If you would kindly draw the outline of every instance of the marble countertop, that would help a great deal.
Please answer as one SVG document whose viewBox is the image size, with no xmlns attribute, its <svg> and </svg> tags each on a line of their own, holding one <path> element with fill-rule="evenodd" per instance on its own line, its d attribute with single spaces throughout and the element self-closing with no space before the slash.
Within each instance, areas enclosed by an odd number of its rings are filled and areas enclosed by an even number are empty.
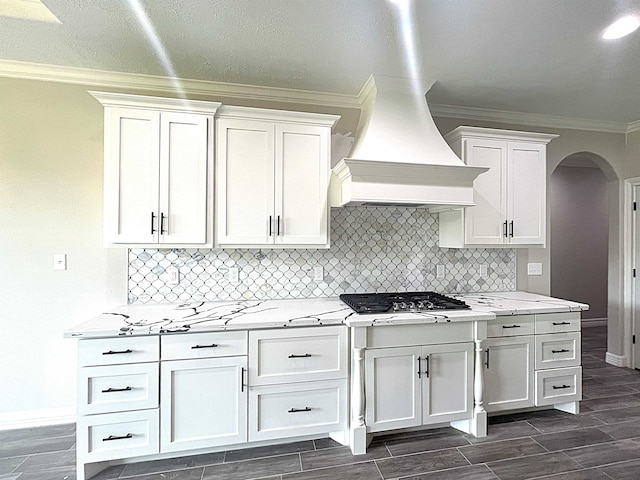
<svg viewBox="0 0 640 480">
<path fill-rule="evenodd" d="M 332 325 L 344 325 L 352 327 L 366 327 L 370 326 L 489 320 L 498 315 L 508 315 L 528 313 L 546 313 L 587 310 L 589 305 L 523 292 L 503 292 L 499 293 L 451 295 L 466 301 L 472 308 L 468 310 L 454 310 L 430 313 L 357 314 L 337 298 L 292 299 L 288 300 L 256 300 L 217 302 L 196 302 L 180 305 L 163 305 L 123 306 L 114 308 L 68 330 L 63 335 L 68 338 L 82 338 L 156 334 L 180 332 L 195 332 Z"/>
</svg>

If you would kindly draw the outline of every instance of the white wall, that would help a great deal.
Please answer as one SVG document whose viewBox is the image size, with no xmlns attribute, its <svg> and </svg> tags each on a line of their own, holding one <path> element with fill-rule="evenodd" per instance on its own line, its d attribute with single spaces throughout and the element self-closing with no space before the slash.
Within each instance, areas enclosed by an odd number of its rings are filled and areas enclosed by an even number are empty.
<svg viewBox="0 0 640 480">
<path fill-rule="evenodd" d="M 31 420 L 74 415 L 76 390 L 75 357 L 76 341 L 63 339 L 63 331 L 110 306 L 126 302 L 127 261 L 124 250 L 110 250 L 102 248 L 102 107 L 80 87 L 0 78 L 0 250 L 0 321 L 2 328 L 0 343 L 0 428 Z M 54 253 L 67 253 L 68 270 L 53 271 L 52 257 Z"/>
<path fill-rule="evenodd" d="M 607 179 L 598 167 L 576 167 L 566 166 L 562 163 L 552 174 L 549 190 L 551 204 L 550 221 L 551 295 L 560 298 L 566 298 L 590 304 L 590 309 L 582 314 L 584 319 L 607 319 L 608 243 L 608 204 Z"/>
</svg>

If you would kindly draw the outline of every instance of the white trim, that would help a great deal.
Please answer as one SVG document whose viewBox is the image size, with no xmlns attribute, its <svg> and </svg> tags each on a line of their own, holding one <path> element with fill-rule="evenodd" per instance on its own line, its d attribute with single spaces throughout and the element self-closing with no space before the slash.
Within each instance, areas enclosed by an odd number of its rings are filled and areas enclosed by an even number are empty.
<svg viewBox="0 0 640 480">
<path fill-rule="evenodd" d="M 20 428 L 27 428 L 70 423 L 75 423 L 77 419 L 75 409 L 71 408 L 59 408 L 57 409 L 44 409 L 5 413 L 0 414 L 0 430 L 6 430 Z"/>
<path fill-rule="evenodd" d="M 629 133 L 632 125 L 639 123 L 636 127 L 640 130 L 640 120 L 631 123 L 603 121 L 587 119 L 517 112 L 466 107 L 438 104 L 429 104 L 430 111 L 434 117 L 456 118 L 467 119 L 533 126 L 593 131 L 624 134 Z"/>
<path fill-rule="evenodd" d="M 621 311 L 624 329 L 623 342 L 625 353 L 629 360 L 629 367 L 636 368 L 640 368 L 640 365 L 635 365 L 635 357 L 633 352 L 632 335 L 635 334 L 634 329 L 634 281 L 632 276 L 632 272 L 634 261 L 633 257 L 634 253 L 633 242 L 634 233 L 633 216 L 634 187 L 640 186 L 640 177 L 635 177 L 624 180 L 623 205 L 622 211 L 623 217 L 623 246 L 622 259 L 623 265 L 622 290 L 622 307 Z"/>
<path fill-rule="evenodd" d="M 217 82 L 191 79 L 178 79 L 160 76 L 137 74 L 32 63 L 7 60 L 0 60 L 0 76 L 36 80 L 118 89 L 149 90 L 174 94 L 179 93 L 186 96 L 197 95 L 209 95 L 256 100 L 278 101 L 295 104 L 304 104 L 348 108 L 361 108 L 357 95 L 352 95 L 280 88 Z"/>
<path fill-rule="evenodd" d="M 627 367 L 627 359 L 625 356 L 621 356 L 613 354 L 609 352 L 607 352 L 605 356 L 605 362 L 612 365 L 619 367 Z"/>
</svg>

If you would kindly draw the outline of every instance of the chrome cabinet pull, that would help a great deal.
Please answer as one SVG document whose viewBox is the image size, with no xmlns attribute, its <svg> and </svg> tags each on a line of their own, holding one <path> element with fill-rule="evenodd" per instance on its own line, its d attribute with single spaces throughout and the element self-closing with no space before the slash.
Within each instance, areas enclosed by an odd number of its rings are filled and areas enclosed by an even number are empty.
<svg viewBox="0 0 640 480">
<path fill-rule="evenodd" d="M 129 386 L 122 388 L 112 388 L 112 387 L 105 389 L 102 390 L 102 393 L 110 393 L 117 392 L 130 391 L 133 389 Z"/>
<path fill-rule="evenodd" d="M 104 441 L 112 441 L 117 440 L 128 439 L 133 438 L 133 434 L 129 433 L 127 435 L 121 436 L 109 435 L 111 436 L 101 439 Z"/>
<path fill-rule="evenodd" d="M 106 352 L 103 352 L 102 355 L 108 355 L 123 354 L 127 354 L 132 353 L 134 352 L 130 349 L 126 349 L 128 350 L 118 351 L 116 351 L 110 350 Z"/>
<path fill-rule="evenodd" d="M 312 357 L 312 355 L 308 353 L 304 353 L 306 354 L 292 354 L 287 357 L 289 358 L 307 358 Z"/>
<path fill-rule="evenodd" d="M 216 344 L 204 345 L 200 345 L 198 344 L 193 346 L 192 345 L 191 349 L 196 349 L 211 348 L 215 348 L 219 346 Z"/>
<path fill-rule="evenodd" d="M 288 410 L 288 413 L 295 413 L 304 412 L 308 412 L 312 410 L 310 407 L 306 407 L 303 409 L 292 408 Z"/>
<path fill-rule="evenodd" d="M 562 349 L 560 350 L 552 350 L 552 353 L 556 354 L 557 353 L 567 353 L 571 351 L 567 349 Z"/>
</svg>

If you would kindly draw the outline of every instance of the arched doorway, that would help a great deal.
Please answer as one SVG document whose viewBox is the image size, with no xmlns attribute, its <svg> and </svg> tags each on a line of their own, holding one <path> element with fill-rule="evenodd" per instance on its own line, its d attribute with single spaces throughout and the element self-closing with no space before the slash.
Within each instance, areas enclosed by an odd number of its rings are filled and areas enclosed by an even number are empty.
<svg viewBox="0 0 640 480">
<path fill-rule="evenodd" d="M 610 223 L 611 193 L 612 185 L 617 185 L 617 178 L 610 164 L 600 156 L 589 152 L 579 152 L 564 158 L 552 173 L 550 181 L 550 288 L 551 296 L 584 302 L 590 304 L 590 310 L 583 313 L 583 327 L 600 327 L 603 337 L 601 355 L 606 354 L 607 334 L 619 335 L 620 328 L 608 328 L 611 319 L 618 323 L 618 318 L 610 319 L 611 264 Z"/>
</svg>

